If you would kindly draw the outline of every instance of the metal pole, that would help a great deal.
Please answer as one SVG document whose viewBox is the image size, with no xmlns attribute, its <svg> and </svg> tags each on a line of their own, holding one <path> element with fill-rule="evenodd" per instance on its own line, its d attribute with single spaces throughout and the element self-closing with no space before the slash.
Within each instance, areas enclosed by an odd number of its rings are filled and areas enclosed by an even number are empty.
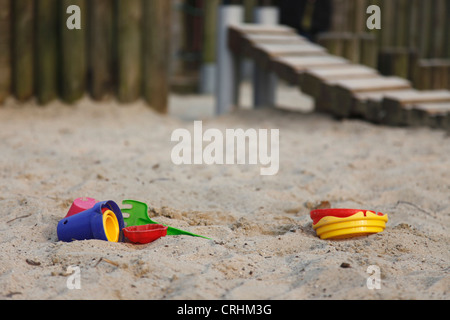
<svg viewBox="0 0 450 320">
<path fill-rule="evenodd" d="M 237 58 L 231 52 L 228 47 L 228 27 L 229 25 L 242 23 L 244 16 L 244 11 L 242 6 L 238 5 L 228 5 L 226 1 L 219 6 L 218 19 L 218 28 L 217 49 L 216 56 L 217 54 L 216 92 L 216 114 L 223 114 L 231 111 L 235 102 L 235 98 L 236 92 L 235 88 L 236 76 L 236 72 L 235 67 Z"/>
<path fill-rule="evenodd" d="M 260 108 L 269 106 L 271 107 L 275 106 L 276 100 L 276 91 L 278 80 L 277 76 L 271 71 L 263 69 L 256 64 L 255 63 L 253 74 L 253 100 L 255 108 Z M 270 25 L 277 25 L 279 22 L 279 11 L 277 7 L 269 6 L 256 7 L 254 12 L 255 18 L 255 22 L 259 24 Z"/>
</svg>

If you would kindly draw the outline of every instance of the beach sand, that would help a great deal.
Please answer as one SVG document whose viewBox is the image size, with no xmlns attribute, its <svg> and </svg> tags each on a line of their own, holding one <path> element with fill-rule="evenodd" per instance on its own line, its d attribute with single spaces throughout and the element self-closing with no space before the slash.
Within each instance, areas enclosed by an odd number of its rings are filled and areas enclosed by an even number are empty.
<svg viewBox="0 0 450 320">
<path fill-rule="evenodd" d="M 208 98 L 174 96 L 171 101 L 181 107 L 168 116 L 155 114 L 141 102 L 120 107 L 115 101 L 96 103 L 86 98 L 71 107 L 55 102 L 45 107 L 38 107 L 32 102 L 22 105 L 10 100 L 0 110 L 0 299 L 271 299 L 448 299 L 450 286 L 450 138 L 446 132 L 424 128 L 389 128 L 355 120 L 337 121 L 326 115 L 277 109 L 241 110 L 217 118 L 211 117 Z M 56 225 L 66 214 L 73 200 L 78 196 L 117 201 L 132 199 L 148 203 L 151 217 L 159 222 L 207 236 L 213 240 L 183 236 L 168 236 L 146 245 L 111 243 L 93 240 L 64 243 L 58 241 Z M 280 129 L 280 170 L 276 176 L 260 176 L 260 165 L 174 165 L 171 160 L 171 133 L 178 128 L 193 129 L 193 119 L 202 120 L 204 128 Z M 322 201 L 328 201 L 332 207 L 376 210 L 390 215 L 384 233 L 347 240 L 333 241 L 321 240 L 315 235 L 309 211 Z M 370 290 L 367 286 L 369 265 L 379 267 L 381 274 L 381 290 Z M 80 267 L 81 290 L 70 290 L 67 286 L 69 265 Z"/>
</svg>

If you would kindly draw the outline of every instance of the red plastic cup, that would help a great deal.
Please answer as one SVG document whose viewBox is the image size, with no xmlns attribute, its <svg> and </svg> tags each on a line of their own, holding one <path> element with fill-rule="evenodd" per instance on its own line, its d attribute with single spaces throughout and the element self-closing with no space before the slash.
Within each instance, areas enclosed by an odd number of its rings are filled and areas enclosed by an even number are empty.
<svg viewBox="0 0 450 320">
<path fill-rule="evenodd" d="M 84 197 L 80 198 L 75 199 L 70 208 L 66 216 L 66 218 L 87 210 L 88 210 L 94 207 L 94 206 L 98 201 L 92 198 Z"/>
<path fill-rule="evenodd" d="M 367 212 L 371 212 L 380 216 L 384 216 L 383 215 L 382 213 L 378 213 L 374 211 L 369 210 L 351 209 L 343 209 L 338 208 L 334 209 L 319 209 L 313 210 L 310 212 L 310 216 L 313 221 L 314 226 L 315 225 L 323 218 L 327 216 L 337 217 L 342 218 L 346 218 L 356 214 L 359 212 L 364 212 L 364 214 Z"/>
<path fill-rule="evenodd" d="M 147 244 L 167 235 L 167 231 L 168 227 L 158 224 L 147 224 L 149 225 L 135 226 L 128 227 L 123 229 L 124 235 L 127 238 L 133 243 L 138 244 Z"/>
</svg>

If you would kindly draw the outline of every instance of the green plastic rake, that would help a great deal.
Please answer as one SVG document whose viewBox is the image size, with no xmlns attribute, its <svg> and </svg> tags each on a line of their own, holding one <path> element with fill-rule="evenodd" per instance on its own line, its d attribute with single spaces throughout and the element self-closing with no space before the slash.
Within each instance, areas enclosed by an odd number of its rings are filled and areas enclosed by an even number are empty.
<svg viewBox="0 0 450 320">
<path fill-rule="evenodd" d="M 148 207 L 146 203 L 141 202 L 133 200 L 123 200 L 122 203 L 124 205 L 131 205 L 131 208 L 125 208 L 120 210 L 124 213 L 124 218 L 127 227 L 134 226 L 139 226 L 151 224 L 160 224 L 150 219 L 148 215 Z M 168 226 L 167 235 L 169 236 L 182 235 L 186 235 L 195 237 L 199 237 L 211 240 L 210 238 L 179 229 L 172 227 Z M 127 215 L 129 217 L 125 217 Z"/>
</svg>

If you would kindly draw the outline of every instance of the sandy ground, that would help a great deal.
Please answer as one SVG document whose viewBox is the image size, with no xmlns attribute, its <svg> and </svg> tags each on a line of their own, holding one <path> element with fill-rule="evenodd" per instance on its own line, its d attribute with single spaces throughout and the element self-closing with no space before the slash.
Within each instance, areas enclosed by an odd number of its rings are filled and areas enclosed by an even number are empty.
<svg viewBox="0 0 450 320">
<path fill-rule="evenodd" d="M 445 132 L 428 129 L 386 128 L 354 120 L 338 122 L 325 115 L 281 110 L 243 110 L 217 118 L 212 118 L 211 97 L 175 97 L 171 99 L 171 116 L 156 115 L 141 103 L 120 107 L 113 101 L 100 104 L 85 99 L 70 108 L 57 102 L 40 109 L 31 103 L 19 106 L 11 100 L 0 111 L 0 299 L 382 299 L 449 299 L 450 267 L 450 139 Z M 184 236 L 165 237 L 147 245 L 85 241 L 69 243 L 58 242 L 56 227 L 75 198 L 83 196 L 120 203 L 126 198 L 148 202 L 154 220 L 211 237 L 213 241 Z M 259 176 L 259 166 L 173 165 L 170 156 L 174 143 L 170 142 L 171 132 L 177 128 L 193 128 L 193 119 L 204 120 L 204 128 L 280 128 L 280 171 L 275 177 Z M 376 210 L 389 214 L 387 229 L 380 234 L 348 240 L 322 241 L 315 235 L 309 215 L 310 209 L 319 201 L 329 201 L 333 207 L 352 207 Z M 381 271 L 381 290 L 367 289 L 367 267 L 377 265 Z M 81 273 L 81 290 L 68 290 L 68 266 L 79 266 Z M 288 90 L 281 96 L 300 107 L 305 107 L 305 101 L 293 98 Z"/>
</svg>

